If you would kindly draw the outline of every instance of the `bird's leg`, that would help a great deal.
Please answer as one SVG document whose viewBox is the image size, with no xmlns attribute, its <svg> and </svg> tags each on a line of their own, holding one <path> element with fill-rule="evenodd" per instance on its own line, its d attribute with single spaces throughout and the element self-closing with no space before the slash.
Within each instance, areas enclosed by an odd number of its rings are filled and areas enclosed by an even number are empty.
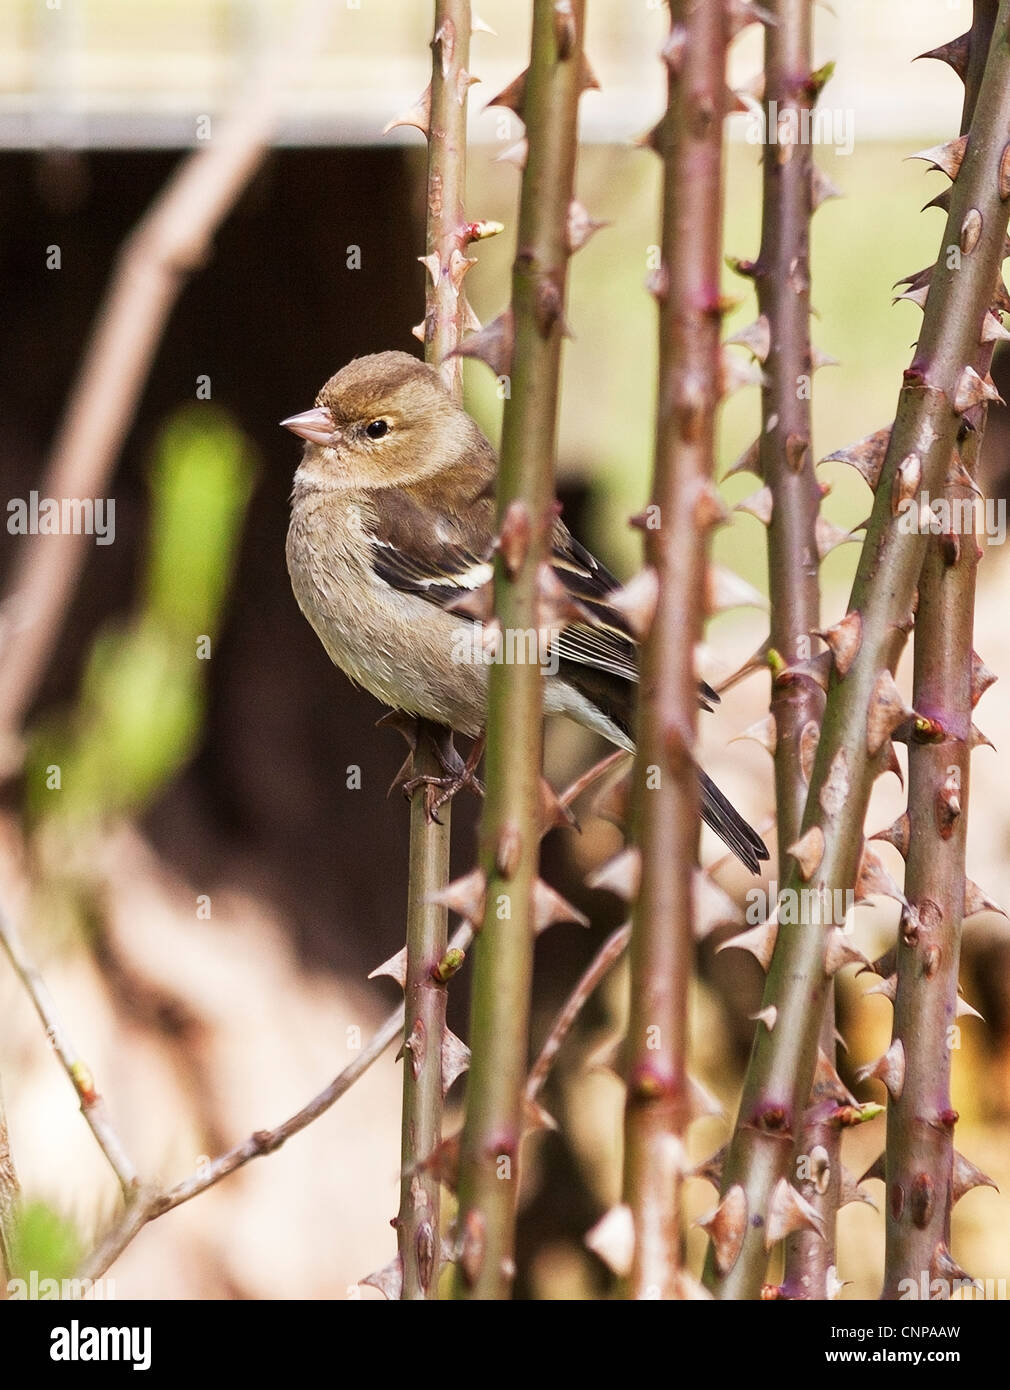
<svg viewBox="0 0 1010 1390">
<path fill-rule="evenodd" d="M 420 786 L 425 787 L 425 812 L 428 820 L 438 822 L 437 811 L 466 786 L 482 797 L 484 789 L 475 773 L 484 749 L 485 737 L 483 733 L 476 739 L 465 763 L 454 746 L 450 729 L 394 711 L 379 720 L 379 725 L 389 725 L 398 729 L 409 744 L 408 755 L 389 788 L 390 793 L 399 785 L 409 800 Z M 415 758 L 422 737 L 427 740 L 445 774 L 415 774 Z"/>
</svg>

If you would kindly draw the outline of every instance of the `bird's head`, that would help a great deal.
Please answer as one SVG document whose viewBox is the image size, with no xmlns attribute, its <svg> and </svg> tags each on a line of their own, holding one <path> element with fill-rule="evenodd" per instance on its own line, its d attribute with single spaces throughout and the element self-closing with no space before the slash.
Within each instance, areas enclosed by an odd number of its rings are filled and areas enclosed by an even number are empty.
<svg viewBox="0 0 1010 1390">
<path fill-rule="evenodd" d="M 297 480 L 309 487 L 337 491 L 407 485 L 435 471 L 474 445 L 473 434 L 482 439 L 476 426 L 445 389 L 437 370 L 403 352 L 390 351 L 354 359 L 325 382 L 313 408 L 280 423 L 307 441 Z"/>
</svg>

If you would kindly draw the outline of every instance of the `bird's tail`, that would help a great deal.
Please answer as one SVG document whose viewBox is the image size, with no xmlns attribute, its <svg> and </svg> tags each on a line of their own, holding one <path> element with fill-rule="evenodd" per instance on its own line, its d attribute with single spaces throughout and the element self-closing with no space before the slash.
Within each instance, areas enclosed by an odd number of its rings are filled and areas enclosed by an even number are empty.
<svg viewBox="0 0 1010 1390">
<path fill-rule="evenodd" d="M 705 822 L 755 875 L 760 872 L 760 862 L 769 859 L 769 852 L 762 839 L 705 773 L 700 771 L 701 795 L 701 813 Z"/>
</svg>

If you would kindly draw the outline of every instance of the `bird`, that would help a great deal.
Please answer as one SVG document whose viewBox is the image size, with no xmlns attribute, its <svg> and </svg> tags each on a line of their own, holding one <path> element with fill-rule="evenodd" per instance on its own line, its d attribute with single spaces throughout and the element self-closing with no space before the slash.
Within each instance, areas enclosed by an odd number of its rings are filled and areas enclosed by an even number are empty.
<svg viewBox="0 0 1010 1390">
<path fill-rule="evenodd" d="M 460 661 L 460 628 L 477 621 L 463 612 L 492 579 L 496 525 L 494 487 L 498 457 L 480 428 L 446 388 L 437 369 L 404 352 L 387 351 L 355 358 L 324 383 L 312 408 L 279 422 L 305 441 L 292 489 L 286 557 L 295 600 L 335 665 L 389 708 L 482 741 L 485 722 L 488 665 L 482 660 Z M 544 675 L 544 713 L 565 715 L 622 749 L 633 753 L 637 644 L 626 619 L 612 601 L 621 583 L 573 536 L 558 514 L 551 533 L 551 570 L 583 619 L 567 623 L 557 635 L 556 670 Z M 700 768 L 701 817 L 753 874 L 769 856 L 762 838 Z M 720 697 L 702 682 L 698 702 L 709 709 Z"/>
</svg>

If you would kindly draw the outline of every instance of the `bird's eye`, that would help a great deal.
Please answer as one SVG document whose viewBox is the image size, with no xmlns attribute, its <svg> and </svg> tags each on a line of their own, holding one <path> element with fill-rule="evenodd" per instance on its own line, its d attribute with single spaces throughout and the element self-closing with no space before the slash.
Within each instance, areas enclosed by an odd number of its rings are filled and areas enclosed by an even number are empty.
<svg viewBox="0 0 1010 1390">
<path fill-rule="evenodd" d="M 368 437 L 374 440 L 382 439 L 389 431 L 389 426 L 386 420 L 382 419 L 376 419 L 369 423 L 365 428 L 365 432 Z"/>
</svg>

